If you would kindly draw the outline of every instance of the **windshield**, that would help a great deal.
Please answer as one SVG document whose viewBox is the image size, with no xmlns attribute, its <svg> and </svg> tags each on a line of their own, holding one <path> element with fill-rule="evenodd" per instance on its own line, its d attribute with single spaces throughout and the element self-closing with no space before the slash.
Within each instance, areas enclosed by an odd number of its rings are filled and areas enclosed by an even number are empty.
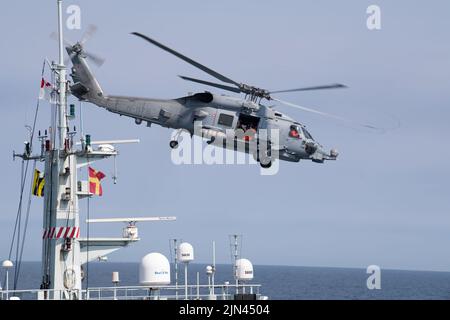
<svg viewBox="0 0 450 320">
<path fill-rule="evenodd" d="M 307 139 L 309 139 L 314 140 L 310 133 L 306 130 L 307 129 L 303 127 L 302 129 L 304 134 Z"/>
</svg>

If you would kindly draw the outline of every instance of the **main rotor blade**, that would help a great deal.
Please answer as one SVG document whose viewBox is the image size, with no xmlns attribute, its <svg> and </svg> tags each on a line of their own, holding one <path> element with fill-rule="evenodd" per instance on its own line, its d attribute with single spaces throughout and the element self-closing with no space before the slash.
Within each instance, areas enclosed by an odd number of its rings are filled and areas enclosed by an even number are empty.
<svg viewBox="0 0 450 320">
<path fill-rule="evenodd" d="M 99 67 L 102 66 L 105 61 L 105 59 L 99 56 L 87 51 L 84 51 L 84 54 L 95 64 Z"/>
<path fill-rule="evenodd" d="M 227 83 L 236 85 L 237 87 L 241 86 L 236 82 L 205 66 L 195 61 L 160 43 L 142 34 L 137 32 L 133 32 L 132 34 L 137 36 L 151 43 L 165 51 L 166 51 L 172 54 L 190 64 L 196 67 L 214 77 L 222 81 Z"/>
<path fill-rule="evenodd" d="M 98 27 L 96 25 L 90 24 L 88 27 L 88 28 L 82 37 L 82 41 L 81 39 L 80 44 L 84 45 L 97 31 Z"/>
<path fill-rule="evenodd" d="M 284 93 L 288 92 L 305 91 L 316 90 L 329 89 L 348 88 L 345 85 L 336 83 L 336 84 L 325 85 L 319 86 L 307 87 L 294 89 L 282 90 L 275 91 L 271 91 L 270 94 L 275 93 Z"/>
<path fill-rule="evenodd" d="M 180 78 L 184 80 L 190 81 L 206 85 L 211 86 L 225 90 L 237 93 L 241 93 L 241 90 L 238 88 L 233 87 L 225 85 L 215 83 L 203 80 L 197 79 L 179 75 Z"/>
<path fill-rule="evenodd" d="M 352 124 L 375 130 L 379 130 L 380 129 L 376 127 L 368 124 L 365 124 L 357 123 L 351 120 L 335 115 L 308 108 L 285 101 L 276 98 L 272 98 L 272 99 L 288 106 L 296 108 L 301 110 L 304 111 L 321 115 L 327 117 L 346 122 Z"/>
</svg>

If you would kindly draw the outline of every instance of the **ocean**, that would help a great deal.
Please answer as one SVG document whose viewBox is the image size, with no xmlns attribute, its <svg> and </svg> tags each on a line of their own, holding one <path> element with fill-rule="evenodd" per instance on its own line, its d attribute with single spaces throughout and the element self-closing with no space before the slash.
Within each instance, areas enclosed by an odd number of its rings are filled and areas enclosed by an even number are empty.
<svg viewBox="0 0 450 320">
<path fill-rule="evenodd" d="M 300 300 L 305 299 L 336 299 L 340 300 L 355 299 L 450 299 L 450 272 L 381 270 L 381 289 L 368 290 L 366 283 L 368 276 L 365 269 L 284 266 L 263 266 L 255 265 L 254 270 L 254 280 L 250 283 L 258 283 L 262 285 L 260 293 L 272 299 Z M 118 271 L 120 275 L 120 285 L 127 286 L 133 286 L 138 285 L 138 271 L 140 266 L 136 263 L 94 262 L 89 264 L 89 287 L 112 286 L 111 281 L 112 271 Z M 21 275 L 18 284 L 18 289 L 40 288 L 40 262 L 22 262 Z M 206 265 L 200 264 L 190 264 L 188 276 L 190 285 L 196 283 L 197 272 L 200 272 L 200 284 L 207 284 L 207 278 L 205 270 Z M 231 265 L 217 265 L 215 279 L 216 284 L 223 284 L 225 280 L 233 284 L 232 269 Z M 184 266 L 179 264 L 179 284 L 184 284 Z M 2 270 L 0 278 L 4 286 L 4 274 Z M 172 283 L 174 278 L 172 274 Z"/>
</svg>

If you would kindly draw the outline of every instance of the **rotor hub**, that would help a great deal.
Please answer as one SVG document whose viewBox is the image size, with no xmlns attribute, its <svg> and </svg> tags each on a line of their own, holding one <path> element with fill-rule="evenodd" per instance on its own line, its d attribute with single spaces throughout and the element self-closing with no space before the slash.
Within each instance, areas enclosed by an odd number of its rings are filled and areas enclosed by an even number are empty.
<svg viewBox="0 0 450 320">
<path fill-rule="evenodd" d="M 78 43 L 77 41 L 77 43 L 73 45 L 72 50 L 76 53 L 81 53 L 82 51 L 82 46 L 79 41 Z"/>
<path fill-rule="evenodd" d="M 259 98 L 261 99 L 265 98 L 263 99 L 271 100 L 270 93 L 269 91 L 261 88 L 256 87 L 241 83 L 240 85 L 239 83 L 239 88 L 243 94 L 244 93 L 250 96 L 251 100 L 253 101 Z"/>
</svg>

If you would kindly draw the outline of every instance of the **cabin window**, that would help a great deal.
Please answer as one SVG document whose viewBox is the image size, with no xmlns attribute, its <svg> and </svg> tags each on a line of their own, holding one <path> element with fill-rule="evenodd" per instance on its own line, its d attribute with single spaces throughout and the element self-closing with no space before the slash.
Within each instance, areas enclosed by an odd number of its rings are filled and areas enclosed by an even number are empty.
<svg viewBox="0 0 450 320">
<path fill-rule="evenodd" d="M 244 134 L 243 138 L 245 141 L 249 141 L 254 139 L 257 132 L 260 119 L 261 118 L 257 117 L 241 113 L 239 116 L 238 121 L 236 128 L 238 130 L 242 130 Z M 241 138 L 243 137 L 238 137 Z"/>
<path fill-rule="evenodd" d="M 301 138 L 300 135 L 298 126 L 292 125 L 290 127 L 289 136 L 293 138 L 299 139 Z"/>
<path fill-rule="evenodd" d="M 220 114 L 218 121 L 218 124 L 221 125 L 229 127 L 232 127 L 233 122 L 234 118 L 234 116 L 226 114 Z"/>
<path fill-rule="evenodd" d="M 236 128 L 239 129 L 244 130 L 242 131 L 246 132 L 249 130 L 257 131 L 260 119 L 261 118 L 249 115 L 248 115 L 241 113 L 239 117 L 238 122 Z"/>
</svg>

